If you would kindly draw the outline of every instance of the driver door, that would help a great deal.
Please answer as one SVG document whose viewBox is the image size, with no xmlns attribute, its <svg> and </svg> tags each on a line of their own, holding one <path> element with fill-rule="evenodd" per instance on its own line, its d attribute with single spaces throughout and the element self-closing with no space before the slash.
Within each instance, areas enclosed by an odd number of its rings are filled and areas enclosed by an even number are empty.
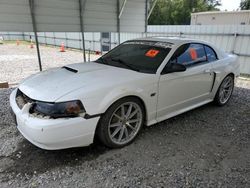
<svg viewBox="0 0 250 188">
<path fill-rule="evenodd" d="M 191 107 L 208 100 L 210 95 L 213 83 L 214 77 L 213 73 L 211 71 L 211 64 L 207 60 L 206 54 L 204 48 L 202 44 L 191 43 L 189 44 L 185 44 L 178 48 L 164 69 L 168 68 L 169 63 L 178 63 L 182 64 L 186 66 L 186 70 L 182 72 L 176 72 L 162 71 L 159 81 L 159 91 L 157 109 L 157 120 L 160 121 L 172 116 L 183 112 L 187 110 Z M 166 74 L 163 72 L 168 72 Z"/>
</svg>

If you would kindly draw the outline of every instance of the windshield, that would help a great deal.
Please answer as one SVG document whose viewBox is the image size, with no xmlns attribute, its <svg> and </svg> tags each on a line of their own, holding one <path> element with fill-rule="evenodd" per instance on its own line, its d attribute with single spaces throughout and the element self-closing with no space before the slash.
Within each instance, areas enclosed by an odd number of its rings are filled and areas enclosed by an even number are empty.
<svg viewBox="0 0 250 188">
<path fill-rule="evenodd" d="M 96 61 L 97 63 L 101 63 L 109 65 L 128 69 L 140 72 L 149 73 L 155 73 L 162 62 L 168 54 L 171 49 L 171 43 L 164 42 L 150 41 L 127 41 L 118 46 L 97 60 Z"/>
</svg>

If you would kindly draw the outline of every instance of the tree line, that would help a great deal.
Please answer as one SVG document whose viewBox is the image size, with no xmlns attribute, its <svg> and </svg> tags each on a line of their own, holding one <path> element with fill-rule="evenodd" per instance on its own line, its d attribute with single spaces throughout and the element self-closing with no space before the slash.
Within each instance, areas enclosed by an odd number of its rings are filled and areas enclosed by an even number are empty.
<svg viewBox="0 0 250 188">
<path fill-rule="evenodd" d="M 195 12 L 214 11 L 219 11 L 218 6 L 222 5 L 221 4 L 221 0 L 158 0 L 150 17 L 148 21 L 149 25 L 189 25 L 190 21 L 191 13 Z M 250 9 L 250 0 L 242 0 L 240 6 L 241 10 L 246 10 Z M 153 1 L 150 2 L 153 3 Z"/>
</svg>

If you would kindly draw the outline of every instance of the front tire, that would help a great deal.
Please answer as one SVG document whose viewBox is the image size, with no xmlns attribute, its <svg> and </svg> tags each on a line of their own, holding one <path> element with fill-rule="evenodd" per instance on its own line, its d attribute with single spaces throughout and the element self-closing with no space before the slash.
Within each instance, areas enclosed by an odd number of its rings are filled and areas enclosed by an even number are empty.
<svg viewBox="0 0 250 188">
<path fill-rule="evenodd" d="M 139 132 L 144 122 L 145 114 L 144 110 L 143 105 L 139 99 L 132 97 L 128 97 L 119 100 L 109 107 L 109 108 L 101 118 L 98 126 L 97 133 L 99 138 L 103 144 L 111 148 L 120 148 L 131 143 L 135 139 Z"/>
<path fill-rule="evenodd" d="M 234 77 L 231 75 L 229 75 L 225 77 L 222 82 L 218 89 L 218 90 L 215 97 L 214 101 L 217 105 L 222 106 L 228 103 L 228 102 L 231 97 L 234 87 Z"/>
</svg>

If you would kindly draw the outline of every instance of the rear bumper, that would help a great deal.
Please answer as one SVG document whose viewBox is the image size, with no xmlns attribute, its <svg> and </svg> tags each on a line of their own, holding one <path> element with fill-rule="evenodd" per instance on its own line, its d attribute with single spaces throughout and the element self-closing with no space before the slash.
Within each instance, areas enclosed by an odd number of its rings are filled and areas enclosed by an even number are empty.
<svg viewBox="0 0 250 188">
<path fill-rule="evenodd" d="M 43 149 L 52 150 L 69 148 L 74 147 L 88 146 L 93 142 L 95 131 L 99 118 L 99 117 L 92 118 L 87 120 L 81 117 L 71 118 L 48 119 L 44 119 L 35 117 L 29 113 L 28 107 L 24 107 L 21 111 L 16 103 L 15 98 L 17 89 L 11 93 L 10 100 L 10 104 L 13 111 L 16 116 L 17 127 L 21 134 L 28 140 L 33 144 Z"/>
</svg>

